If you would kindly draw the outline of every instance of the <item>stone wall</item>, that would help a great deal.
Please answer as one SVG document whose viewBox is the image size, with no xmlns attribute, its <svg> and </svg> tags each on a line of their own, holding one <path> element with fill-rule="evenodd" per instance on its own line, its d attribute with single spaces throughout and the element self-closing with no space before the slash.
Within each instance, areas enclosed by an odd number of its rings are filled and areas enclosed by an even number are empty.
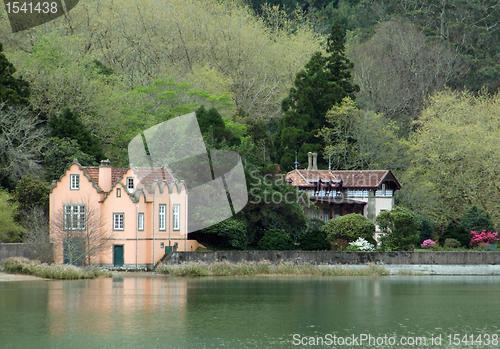
<svg viewBox="0 0 500 349">
<path fill-rule="evenodd" d="M 0 243 L 0 261 L 1 261 L 7 258 L 20 256 L 18 257 L 27 257 L 27 253 L 25 251 L 24 244 L 20 243 L 7 243 L 9 244 Z"/>
<path fill-rule="evenodd" d="M 473 265 L 500 264 L 500 252 L 487 251 L 431 252 L 347 252 L 325 251 L 209 251 L 205 252 L 173 252 L 165 262 L 178 264 L 184 262 L 193 262 L 200 261 L 204 262 L 223 261 L 227 261 L 233 263 L 244 261 L 249 261 L 256 262 L 266 260 L 273 262 L 278 262 L 282 261 L 298 263 L 325 264 L 363 264 L 370 263 L 404 265 Z"/>
</svg>

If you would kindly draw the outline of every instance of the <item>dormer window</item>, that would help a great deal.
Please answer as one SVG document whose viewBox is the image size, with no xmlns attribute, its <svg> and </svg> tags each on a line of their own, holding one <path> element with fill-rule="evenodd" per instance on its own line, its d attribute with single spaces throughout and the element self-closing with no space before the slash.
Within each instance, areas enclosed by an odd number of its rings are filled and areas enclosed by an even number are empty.
<svg viewBox="0 0 500 349">
<path fill-rule="evenodd" d="M 70 189 L 73 190 L 78 190 L 80 189 L 79 185 L 80 183 L 80 179 L 79 181 L 80 175 L 78 174 L 71 174 L 70 177 Z"/>
<path fill-rule="evenodd" d="M 134 178 L 132 177 L 127 177 L 127 187 L 129 191 L 133 191 L 134 189 Z"/>
</svg>

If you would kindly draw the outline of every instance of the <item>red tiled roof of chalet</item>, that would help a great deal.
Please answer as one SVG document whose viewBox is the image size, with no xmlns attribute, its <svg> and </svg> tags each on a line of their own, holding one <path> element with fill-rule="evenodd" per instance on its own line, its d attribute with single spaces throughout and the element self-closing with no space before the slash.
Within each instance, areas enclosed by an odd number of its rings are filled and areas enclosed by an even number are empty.
<svg viewBox="0 0 500 349">
<path fill-rule="evenodd" d="M 333 180 L 337 180 L 341 179 L 331 171 L 325 170 L 301 170 L 295 169 L 297 170 L 290 171 L 286 176 L 286 180 L 293 185 L 298 186 L 311 186 L 310 180 L 316 180 L 320 179 L 324 181 Z"/>
<path fill-rule="evenodd" d="M 342 183 L 343 187 L 354 188 L 374 188 L 379 187 L 384 178 L 391 172 L 388 170 L 367 170 L 363 171 L 332 171 L 335 175 L 342 179 Z"/>
</svg>

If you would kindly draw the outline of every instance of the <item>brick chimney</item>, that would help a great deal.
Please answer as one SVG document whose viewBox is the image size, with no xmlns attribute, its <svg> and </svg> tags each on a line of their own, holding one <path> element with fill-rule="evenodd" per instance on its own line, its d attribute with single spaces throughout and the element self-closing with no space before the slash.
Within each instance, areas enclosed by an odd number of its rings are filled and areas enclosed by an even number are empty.
<svg viewBox="0 0 500 349">
<path fill-rule="evenodd" d="M 111 164 L 109 159 L 105 160 L 102 160 L 101 163 L 99 170 L 99 186 L 102 190 L 107 192 L 111 190 L 112 183 L 111 182 L 111 170 L 112 172 Z"/>
</svg>

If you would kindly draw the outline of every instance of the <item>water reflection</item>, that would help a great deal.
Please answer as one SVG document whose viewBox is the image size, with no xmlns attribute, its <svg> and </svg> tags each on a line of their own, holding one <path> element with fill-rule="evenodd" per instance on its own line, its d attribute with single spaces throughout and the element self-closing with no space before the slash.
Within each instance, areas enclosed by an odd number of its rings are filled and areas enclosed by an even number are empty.
<svg viewBox="0 0 500 349">
<path fill-rule="evenodd" d="M 81 281 L 0 282 L 0 348 L 222 348 L 293 348 L 291 335 L 322 336 L 329 333 L 341 336 L 364 333 L 375 335 L 420 336 L 454 333 L 474 334 L 485 333 L 498 333 L 496 304 L 500 287 L 500 278 L 494 277 L 278 277 L 210 278 L 127 277 Z"/>
</svg>

